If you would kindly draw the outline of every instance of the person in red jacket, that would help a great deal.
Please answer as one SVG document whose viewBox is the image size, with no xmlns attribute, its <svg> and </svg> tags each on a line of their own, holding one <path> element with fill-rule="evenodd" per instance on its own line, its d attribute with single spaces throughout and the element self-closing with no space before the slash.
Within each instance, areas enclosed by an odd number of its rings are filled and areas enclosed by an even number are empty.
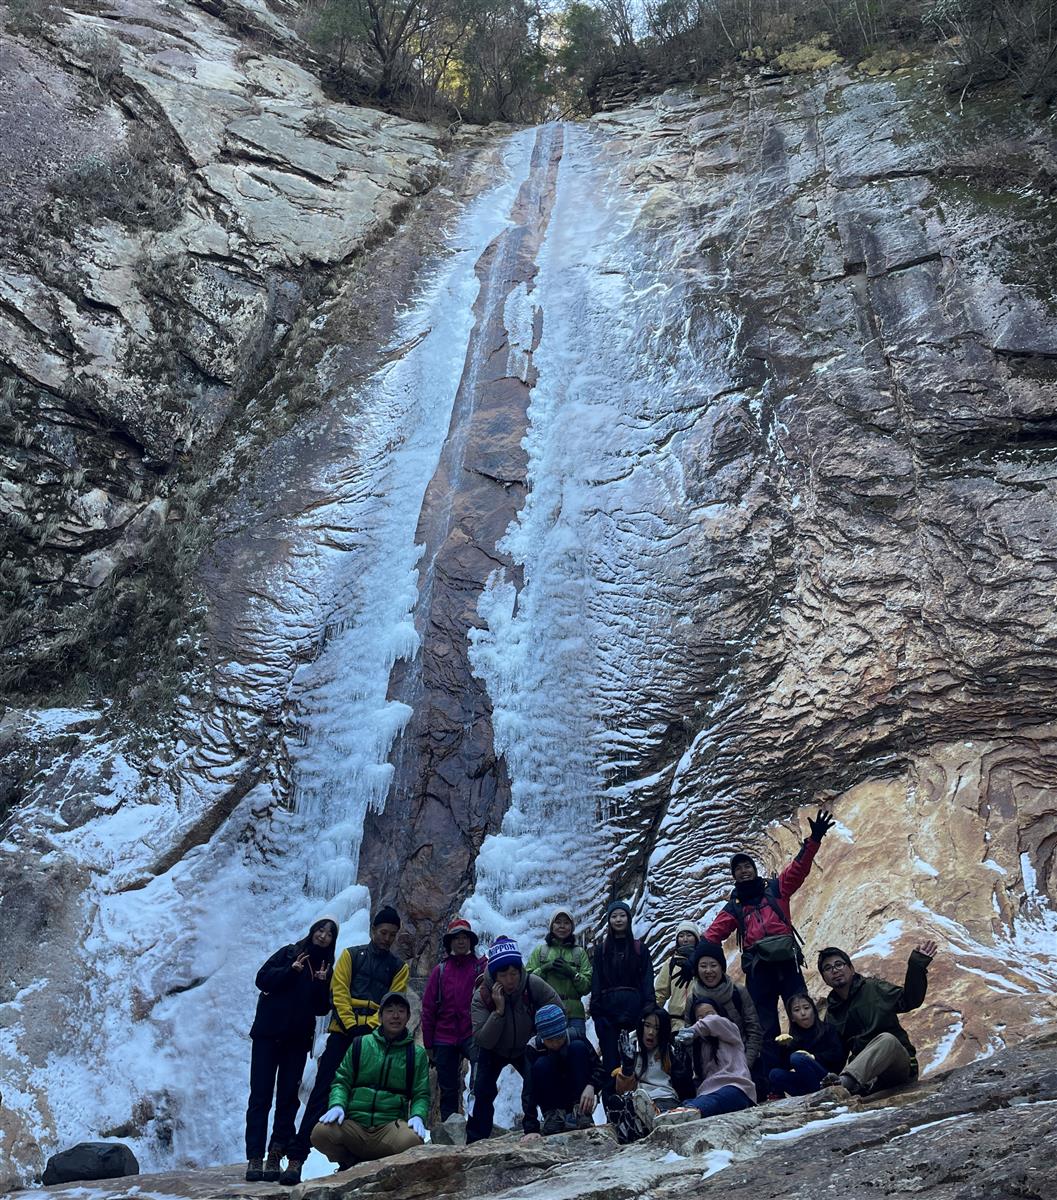
<svg viewBox="0 0 1057 1200">
<path fill-rule="evenodd" d="M 779 1034 L 778 1003 L 808 989 L 800 969 L 803 961 L 790 915 L 790 899 L 806 880 L 822 839 L 835 822 L 829 812 L 820 809 L 815 819 L 809 822 L 810 834 L 795 857 L 776 878 L 761 879 L 753 858 L 743 853 L 734 854 L 729 863 L 735 886 L 729 899 L 703 935 L 706 941 L 719 945 L 733 933 L 737 933 L 747 987 L 758 1013 L 764 1036 L 764 1066 L 768 1069 L 778 1064 L 772 1061 L 774 1040 Z"/>
<path fill-rule="evenodd" d="M 440 1098 L 440 1116 L 442 1121 L 458 1111 L 463 1059 L 474 1062 L 476 1055 L 470 1012 L 475 982 L 487 967 L 486 959 L 477 957 L 474 951 L 479 939 L 469 922 L 460 917 L 451 920 L 442 940 L 446 957 L 434 967 L 428 979 L 422 1002 L 423 1046 L 436 1069 Z"/>
</svg>

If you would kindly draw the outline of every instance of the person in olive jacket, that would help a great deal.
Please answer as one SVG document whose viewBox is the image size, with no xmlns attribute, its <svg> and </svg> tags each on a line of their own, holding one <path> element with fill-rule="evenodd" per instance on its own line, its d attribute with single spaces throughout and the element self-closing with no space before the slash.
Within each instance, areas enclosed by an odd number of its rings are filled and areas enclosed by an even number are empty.
<svg viewBox="0 0 1057 1200">
<path fill-rule="evenodd" d="M 551 986 L 561 998 L 567 1019 L 569 1037 L 586 1041 L 586 1012 L 581 998 L 591 990 L 592 972 L 590 959 L 585 949 L 577 944 L 574 934 L 575 923 L 568 909 L 558 909 L 552 916 L 544 943 L 533 950 L 526 965 L 527 972 L 536 974 Z"/>
<path fill-rule="evenodd" d="M 513 938 L 501 934 L 488 949 L 486 972 L 479 980 L 471 1005 L 471 1018 L 478 1055 L 473 1107 L 466 1126 L 467 1145 L 491 1136 L 499 1076 L 508 1067 L 513 1067 L 522 1077 L 523 1128 L 525 1133 L 538 1132 L 525 1048 L 535 1033 L 535 1012 L 548 1005 L 562 1006 L 558 994 L 540 977 L 526 973 L 518 945 Z"/>
<path fill-rule="evenodd" d="M 387 1157 L 424 1144 L 430 1099 L 429 1064 L 424 1050 L 416 1045 L 407 1027 L 410 1017 L 410 1004 L 404 994 L 393 992 L 381 998 L 379 1027 L 353 1042 L 339 1066 L 329 1093 L 330 1107 L 312 1131 L 311 1143 L 342 1171 L 359 1162 Z"/>
<path fill-rule="evenodd" d="M 299 1104 L 298 1093 L 307 1056 L 311 1049 L 316 1017 L 324 1015 L 330 1008 L 330 978 L 339 923 L 334 918 L 325 916 L 314 922 L 304 938 L 277 951 L 259 969 L 255 982 L 260 993 L 250 1034 L 251 1042 L 250 1091 L 246 1117 L 247 1182 L 279 1179 L 281 1160 L 295 1137 L 295 1118 Z M 275 1107 L 267 1161 L 264 1157 L 268 1118 L 274 1093 Z"/>
<path fill-rule="evenodd" d="M 649 951 L 642 941 L 634 937 L 631 925 L 631 908 L 623 901 L 616 901 L 609 905 L 606 914 L 606 932 L 594 952 L 590 1008 L 607 1076 L 617 1067 L 620 1061 L 619 1042 L 621 1031 L 635 1031 L 643 1013 L 655 1006 L 653 966 Z"/>
<path fill-rule="evenodd" d="M 934 941 L 925 941 L 911 952 L 902 988 L 881 978 L 865 977 L 857 973 L 848 954 L 837 947 L 825 947 L 818 955 L 818 968 L 824 980 L 832 989 L 828 996 L 825 1023 L 837 1032 L 851 1058 L 839 1076 L 828 1076 L 824 1085 L 839 1082 L 854 1094 L 905 1084 L 917 1077 L 918 1067 L 915 1049 L 897 1016 L 917 1008 L 924 1002 L 927 990 L 927 970 L 938 949 Z"/>
<path fill-rule="evenodd" d="M 371 1033 L 378 1027 L 380 1002 L 387 993 L 405 991 L 409 977 L 408 965 L 391 951 L 401 924 L 399 916 L 392 907 L 384 906 L 373 917 L 370 943 L 342 951 L 335 966 L 331 983 L 332 1016 L 326 1045 L 318 1061 L 315 1082 L 301 1118 L 296 1137 L 288 1150 L 287 1164 L 278 1181 L 287 1186 L 299 1183 L 301 1167 L 309 1149 L 309 1138 L 327 1104 L 330 1087 L 339 1064 L 355 1039 Z"/>
</svg>

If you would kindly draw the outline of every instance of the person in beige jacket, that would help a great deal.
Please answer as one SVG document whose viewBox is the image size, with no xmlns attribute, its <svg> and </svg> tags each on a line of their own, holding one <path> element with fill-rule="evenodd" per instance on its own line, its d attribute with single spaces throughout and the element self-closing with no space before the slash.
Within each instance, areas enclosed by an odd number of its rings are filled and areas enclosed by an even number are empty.
<svg viewBox="0 0 1057 1200">
<path fill-rule="evenodd" d="M 699 940 L 698 926 L 693 922 L 685 920 L 677 927 L 674 950 L 663 962 L 655 978 L 655 996 L 658 1007 L 665 1008 L 671 1017 L 673 1034 L 682 1028 L 691 984 L 678 982 L 679 968 L 690 960 Z"/>
</svg>

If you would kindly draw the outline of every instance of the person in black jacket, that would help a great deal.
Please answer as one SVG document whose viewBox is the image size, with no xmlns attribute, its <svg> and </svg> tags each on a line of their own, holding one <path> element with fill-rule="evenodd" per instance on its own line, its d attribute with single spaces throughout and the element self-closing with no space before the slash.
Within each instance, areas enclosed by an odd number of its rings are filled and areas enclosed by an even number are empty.
<svg viewBox="0 0 1057 1200">
<path fill-rule="evenodd" d="M 785 1066 L 771 1069 L 768 1078 L 769 1087 L 768 1098 L 780 1098 L 784 1095 L 803 1096 L 819 1090 L 827 1075 L 840 1072 L 846 1061 L 846 1052 L 836 1031 L 822 1022 L 815 1003 L 808 993 L 802 991 L 790 997 L 786 1004 L 789 1021 L 789 1032 L 776 1039 L 777 1052 L 787 1061 Z"/>
<path fill-rule="evenodd" d="M 534 1021 L 536 1033 L 526 1045 L 526 1062 L 530 1079 L 524 1114 L 525 1141 L 578 1128 L 590 1128 L 593 1124 L 593 1114 L 604 1080 L 602 1064 L 595 1050 L 585 1039 L 571 1038 L 566 1014 L 557 1004 L 544 1005 L 536 1011 Z M 542 1125 L 537 1116 L 537 1109 L 542 1113 Z"/>
<path fill-rule="evenodd" d="M 313 922 L 306 937 L 277 951 L 259 969 L 255 981 L 260 993 L 250 1034 L 251 1044 L 250 1091 L 246 1117 L 247 1182 L 278 1180 L 281 1160 L 294 1138 L 299 1086 L 307 1057 L 311 1049 L 316 1017 L 328 1013 L 330 1006 L 330 981 L 339 923 L 329 916 Z M 268 1117 L 274 1095 L 275 1109 L 266 1162 L 264 1156 Z"/>
<path fill-rule="evenodd" d="M 631 909 L 624 901 L 615 901 L 608 907 L 606 933 L 594 951 L 590 1011 L 593 1018 L 607 1078 L 620 1063 L 619 1042 L 621 1031 L 635 1031 L 644 1012 L 655 1006 L 653 979 L 654 973 L 650 953 L 642 941 L 634 937 L 631 926 Z M 610 1078 L 606 1088 L 613 1086 Z"/>
</svg>

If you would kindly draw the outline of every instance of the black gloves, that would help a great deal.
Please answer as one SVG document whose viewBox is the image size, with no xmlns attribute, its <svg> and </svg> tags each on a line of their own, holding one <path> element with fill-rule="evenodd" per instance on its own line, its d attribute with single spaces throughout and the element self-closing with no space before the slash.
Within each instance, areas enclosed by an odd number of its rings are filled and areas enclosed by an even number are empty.
<svg viewBox="0 0 1057 1200">
<path fill-rule="evenodd" d="M 815 819 L 809 821 L 809 826 L 812 836 L 817 842 L 821 842 L 826 833 L 833 827 L 836 822 L 831 813 L 824 809 L 820 809 Z"/>
</svg>

